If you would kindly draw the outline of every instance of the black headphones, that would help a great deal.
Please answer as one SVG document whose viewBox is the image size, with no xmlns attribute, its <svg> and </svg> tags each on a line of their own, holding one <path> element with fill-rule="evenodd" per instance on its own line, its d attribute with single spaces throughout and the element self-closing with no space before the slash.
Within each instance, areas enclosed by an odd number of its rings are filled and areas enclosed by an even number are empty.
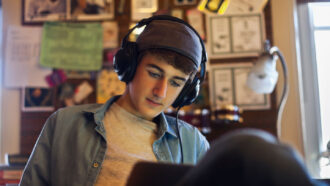
<svg viewBox="0 0 330 186">
<path fill-rule="evenodd" d="M 131 32 L 136 28 L 143 27 L 141 26 L 147 25 L 154 20 L 165 20 L 177 22 L 185 25 L 191 29 L 198 37 L 200 41 L 202 48 L 202 57 L 200 65 L 201 68 L 199 76 L 197 74 L 194 78 L 191 83 L 186 83 L 184 87 L 172 105 L 175 108 L 179 107 L 180 108 L 186 105 L 192 104 L 197 97 L 200 89 L 200 85 L 203 81 L 205 77 L 205 64 L 207 60 L 207 56 L 204 45 L 203 41 L 197 32 L 194 28 L 184 21 L 178 18 L 166 15 L 159 15 L 144 19 L 139 22 L 127 33 L 123 39 L 121 47 L 117 52 L 114 57 L 114 68 L 117 73 L 120 80 L 124 82 L 129 83 L 133 78 L 138 64 L 137 60 L 139 52 L 138 51 L 138 46 L 136 42 L 127 41 Z"/>
</svg>

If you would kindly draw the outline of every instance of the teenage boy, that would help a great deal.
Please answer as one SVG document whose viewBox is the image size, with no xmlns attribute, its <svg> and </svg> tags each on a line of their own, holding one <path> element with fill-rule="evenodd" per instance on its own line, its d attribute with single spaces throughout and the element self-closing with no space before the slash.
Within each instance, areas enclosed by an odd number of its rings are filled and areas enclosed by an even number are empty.
<svg viewBox="0 0 330 186">
<path fill-rule="evenodd" d="M 209 144 L 205 137 L 194 127 L 182 121 L 165 115 L 163 111 L 172 105 L 176 107 L 181 107 L 190 103 L 194 100 L 198 93 L 199 84 L 203 80 L 206 58 L 205 48 L 202 41 L 196 31 L 182 20 L 167 16 L 157 16 L 139 22 L 139 26 L 147 25 L 135 43 L 127 41 L 128 35 L 123 39 L 122 47 L 115 57 L 115 68 L 121 80 L 126 82 L 127 86 L 123 95 L 113 97 L 103 105 L 93 104 L 77 106 L 60 109 L 50 116 L 43 128 L 23 173 L 20 185 L 110 185 L 125 185 L 127 179 L 134 164 L 139 161 L 154 161 L 190 164 L 196 164 L 209 148 Z M 201 66 L 202 76 L 196 74 Z"/>
</svg>

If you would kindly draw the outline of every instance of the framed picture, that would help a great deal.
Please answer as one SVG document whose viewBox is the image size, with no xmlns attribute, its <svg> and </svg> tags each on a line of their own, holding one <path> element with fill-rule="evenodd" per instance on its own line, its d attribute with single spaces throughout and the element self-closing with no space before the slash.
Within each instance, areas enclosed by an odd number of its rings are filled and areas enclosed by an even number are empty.
<svg viewBox="0 0 330 186">
<path fill-rule="evenodd" d="M 73 20 L 88 21 L 99 21 L 107 19 L 108 20 L 114 18 L 114 0 L 97 0 L 99 1 L 91 0 L 22 0 L 22 16 L 23 14 L 22 23 L 25 24 L 41 24 L 46 21 L 69 21 Z"/>
<path fill-rule="evenodd" d="M 209 52 L 208 50 L 209 57 L 214 59 L 219 58 L 246 57 L 254 57 L 259 55 L 263 50 L 263 43 L 265 39 L 265 32 L 262 14 L 248 14 L 246 15 L 207 15 L 207 27 L 208 45 Z"/>
<path fill-rule="evenodd" d="M 249 110 L 270 109 L 270 94 L 258 94 L 252 91 L 246 84 L 248 74 L 252 66 L 252 62 L 243 62 L 245 63 L 224 64 L 220 64 L 212 65 L 209 73 L 210 75 L 209 80 L 210 86 L 210 103 L 212 110 L 216 110 L 224 105 L 235 105 L 244 110 Z"/>
<path fill-rule="evenodd" d="M 54 100 L 53 98 L 54 94 L 54 90 L 50 88 L 36 87 L 24 87 L 22 91 L 22 111 L 30 112 L 33 111 L 53 111 L 54 109 Z"/>
<path fill-rule="evenodd" d="M 22 20 L 23 24 L 30 24 L 41 23 L 45 21 L 50 21 L 65 20 L 66 18 L 67 13 L 68 9 L 68 4 L 67 0 L 22 0 L 23 17 Z"/>
<path fill-rule="evenodd" d="M 115 14 L 114 13 L 114 0 L 67 0 L 71 2 L 69 3 L 70 7 L 70 11 L 68 17 L 69 20 L 74 20 L 91 21 L 106 20 L 113 19 Z"/>
</svg>

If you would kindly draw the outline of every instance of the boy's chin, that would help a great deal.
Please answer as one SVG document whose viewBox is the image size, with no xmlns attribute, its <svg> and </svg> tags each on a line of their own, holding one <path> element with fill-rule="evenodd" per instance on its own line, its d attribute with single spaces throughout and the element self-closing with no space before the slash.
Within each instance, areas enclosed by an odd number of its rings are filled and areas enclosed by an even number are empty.
<svg viewBox="0 0 330 186">
<path fill-rule="evenodd" d="M 157 111 L 150 109 L 152 110 L 143 110 L 145 111 L 141 113 L 140 111 L 140 113 L 143 118 L 149 120 L 151 120 L 156 117 L 161 113 L 161 111 Z"/>
</svg>

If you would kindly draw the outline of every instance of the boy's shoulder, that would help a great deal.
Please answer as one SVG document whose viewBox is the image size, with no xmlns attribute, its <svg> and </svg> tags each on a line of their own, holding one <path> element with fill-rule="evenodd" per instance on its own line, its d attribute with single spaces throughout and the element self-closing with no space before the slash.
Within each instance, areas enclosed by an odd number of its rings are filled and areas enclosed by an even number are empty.
<svg viewBox="0 0 330 186">
<path fill-rule="evenodd" d="M 183 120 L 179 119 L 178 118 L 178 123 L 180 128 L 183 129 L 193 132 L 199 131 L 196 127 L 190 124 Z M 176 128 L 176 118 L 172 116 L 167 115 L 165 114 L 166 119 L 171 128 Z"/>
<path fill-rule="evenodd" d="M 94 103 L 96 104 L 88 104 L 78 105 L 66 107 L 61 108 L 56 111 L 57 115 L 66 116 L 70 116 L 79 115 L 90 112 L 94 112 L 98 110 L 98 109 L 102 107 L 102 104 L 98 104 Z"/>
<path fill-rule="evenodd" d="M 66 107 L 61 108 L 61 110 L 68 112 L 82 111 L 87 110 L 87 111 L 90 110 L 94 110 L 95 108 L 99 108 L 104 104 L 93 103 L 91 104 L 87 104 L 77 105 Z"/>
</svg>

